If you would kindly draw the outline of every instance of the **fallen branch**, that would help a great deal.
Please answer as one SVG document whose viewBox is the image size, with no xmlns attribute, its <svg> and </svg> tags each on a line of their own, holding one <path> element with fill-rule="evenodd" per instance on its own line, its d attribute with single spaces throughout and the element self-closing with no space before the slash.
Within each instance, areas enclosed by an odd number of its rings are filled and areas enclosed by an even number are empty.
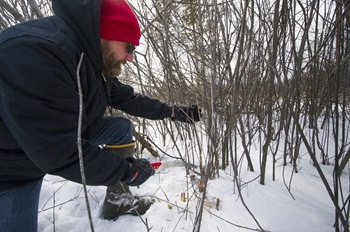
<svg viewBox="0 0 350 232">
<path fill-rule="evenodd" d="M 138 142 L 141 143 L 142 147 L 146 149 L 150 152 L 152 156 L 157 157 L 159 157 L 159 154 L 158 153 L 146 139 L 139 133 L 135 130 L 133 130 L 133 135 Z"/>
</svg>

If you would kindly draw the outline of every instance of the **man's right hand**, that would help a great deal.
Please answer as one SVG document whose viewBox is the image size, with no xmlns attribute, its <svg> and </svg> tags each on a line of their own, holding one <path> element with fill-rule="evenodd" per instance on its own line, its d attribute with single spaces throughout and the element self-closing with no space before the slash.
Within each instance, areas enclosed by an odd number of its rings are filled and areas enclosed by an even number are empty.
<svg viewBox="0 0 350 232">
<path fill-rule="evenodd" d="M 142 158 L 140 159 L 136 159 L 132 157 L 128 157 L 127 160 L 131 165 L 131 168 L 129 174 L 124 181 L 127 184 L 131 186 L 138 186 L 144 183 L 150 176 L 154 175 L 155 171 L 148 160 Z"/>
</svg>

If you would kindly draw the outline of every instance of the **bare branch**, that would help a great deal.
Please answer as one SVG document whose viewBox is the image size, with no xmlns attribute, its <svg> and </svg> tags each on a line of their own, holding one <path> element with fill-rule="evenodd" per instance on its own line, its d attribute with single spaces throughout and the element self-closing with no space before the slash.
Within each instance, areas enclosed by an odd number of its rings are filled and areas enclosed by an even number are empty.
<svg viewBox="0 0 350 232">
<path fill-rule="evenodd" d="M 1 8 L 3 9 L 10 13 L 14 18 L 16 21 L 20 22 L 24 22 L 25 20 L 25 19 L 19 11 L 14 7 L 10 5 L 4 0 L 0 0 L 0 10 Z M 4 20 L 3 18 L 2 21 Z"/>
<path fill-rule="evenodd" d="M 80 68 L 83 60 L 84 54 L 85 53 L 82 53 L 79 61 L 76 74 L 77 76 L 77 81 L 79 97 L 79 114 L 78 123 L 77 142 L 78 146 L 79 160 L 81 176 L 84 192 L 86 203 L 90 225 L 91 232 L 94 232 L 94 228 L 91 213 L 88 197 L 86 185 L 86 181 L 84 165 L 82 148 L 81 139 L 82 116 L 83 112 L 83 96 L 80 79 Z"/>
</svg>

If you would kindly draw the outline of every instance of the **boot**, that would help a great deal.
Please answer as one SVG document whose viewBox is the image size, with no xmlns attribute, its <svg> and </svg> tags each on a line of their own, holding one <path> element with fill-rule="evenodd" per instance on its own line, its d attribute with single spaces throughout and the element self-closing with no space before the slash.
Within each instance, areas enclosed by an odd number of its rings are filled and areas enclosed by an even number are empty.
<svg viewBox="0 0 350 232">
<path fill-rule="evenodd" d="M 130 190 L 128 185 L 120 182 L 115 185 L 107 187 L 106 194 L 104 201 L 102 212 L 102 218 L 109 220 L 116 220 L 120 216 L 130 214 L 135 216 L 144 214 L 150 207 L 154 202 L 154 200 L 150 200 L 138 197 L 133 195 Z M 135 146 L 135 142 L 131 142 L 133 143 L 118 145 L 106 145 L 105 148 L 110 150 L 124 158 L 131 157 L 133 156 Z"/>
<path fill-rule="evenodd" d="M 116 185 L 107 187 L 106 196 L 104 202 L 103 209 L 102 214 L 103 212 L 103 218 L 109 220 L 116 220 L 120 216 L 129 214 L 135 216 L 142 215 L 146 213 L 146 212 L 154 202 L 154 199 L 149 199 L 141 198 L 132 194 L 129 189 L 129 186 L 120 182 Z"/>
</svg>

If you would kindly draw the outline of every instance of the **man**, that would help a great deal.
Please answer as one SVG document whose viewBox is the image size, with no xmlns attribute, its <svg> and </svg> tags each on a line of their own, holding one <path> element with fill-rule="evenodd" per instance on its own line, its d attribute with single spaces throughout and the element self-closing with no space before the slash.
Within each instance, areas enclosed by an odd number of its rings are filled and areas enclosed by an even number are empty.
<svg viewBox="0 0 350 232">
<path fill-rule="evenodd" d="M 200 121 L 197 107 L 170 106 L 159 101 L 134 93 L 132 87 L 122 84 L 115 76 L 121 73 L 121 65 L 133 60 L 135 46 L 139 45 L 140 29 L 136 16 L 125 0 L 74 0 L 53 0 L 54 16 L 26 22 L 7 29 L 0 33 L 0 189 L 0 231 L 37 231 L 37 207 L 43 176 L 47 173 L 61 176 L 69 180 L 81 183 L 77 145 L 77 134 L 79 110 L 79 100 L 77 82 L 77 72 L 79 73 L 83 96 L 82 144 L 87 185 L 104 185 L 108 187 L 102 216 L 107 219 L 113 219 L 128 212 L 134 215 L 145 213 L 151 203 L 133 196 L 128 187 L 143 184 L 154 172 L 147 160 L 133 158 L 132 125 L 127 118 L 104 116 L 107 105 L 133 115 L 153 119 L 163 119 L 168 117 L 185 122 Z M 122 206 L 112 204 L 125 197 L 127 203 Z M 82 54 L 82 62 L 79 69 L 78 65 Z M 107 144 L 106 148 L 101 148 L 100 144 Z"/>
</svg>

